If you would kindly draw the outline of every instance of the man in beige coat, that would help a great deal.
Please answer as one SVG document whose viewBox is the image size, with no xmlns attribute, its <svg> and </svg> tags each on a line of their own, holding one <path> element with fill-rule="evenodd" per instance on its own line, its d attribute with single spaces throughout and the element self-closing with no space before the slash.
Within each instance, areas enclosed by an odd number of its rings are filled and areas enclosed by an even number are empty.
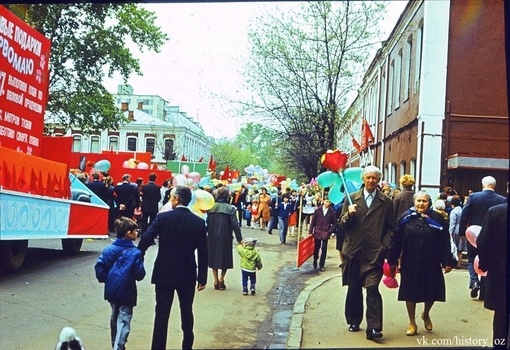
<svg viewBox="0 0 510 350">
<path fill-rule="evenodd" d="M 382 338 L 382 298 L 379 292 L 378 287 L 381 280 L 383 271 L 382 267 L 391 245 L 392 238 L 396 228 L 392 200 L 377 189 L 382 176 L 380 169 L 374 166 L 368 166 L 362 170 L 361 176 L 364 185 L 362 189 L 350 195 L 350 199 L 345 200 L 340 220 L 340 224 L 345 233 L 345 237 L 342 252 L 346 258 L 343 267 L 342 280 L 343 284 L 348 286 L 345 307 L 345 316 L 351 332 L 357 332 L 363 317 L 363 299 L 362 288 L 366 288 L 366 300 L 367 308 L 366 312 L 367 322 L 366 337 L 370 340 Z"/>
</svg>

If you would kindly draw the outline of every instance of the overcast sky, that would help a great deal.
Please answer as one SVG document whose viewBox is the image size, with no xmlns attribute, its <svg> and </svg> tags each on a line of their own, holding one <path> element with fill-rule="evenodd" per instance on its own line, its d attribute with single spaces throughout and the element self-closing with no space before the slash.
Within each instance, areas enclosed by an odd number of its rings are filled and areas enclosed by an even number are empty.
<svg viewBox="0 0 510 350">
<path fill-rule="evenodd" d="M 251 20 L 257 13 L 278 7 L 282 10 L 290 6 L 297 6 L 294 2 L 241 2 L 237 3 L 183 3 L 145 4 L 144 6 L 157 14 L 156 24 L 171 37 L 159 53 L 134 53 L 135 57 L 140 59 L 143 76 L 132 75 L 127 83 L 133 87 L 134 94 L 147 95 L 157 95 L 177 106 L 191 117 L 201 123 L 207 136 L 233 138 L 240 129 L 243 119 L 233 117 L 229 114 L 232 109 L 214 96 L 218 95 L 237 96 L 242 93 L 241 88 L 243 80 L 240 74 L 242 57 L 248 56 L 248 46 L 247 31 Z M 387 37 L 407 3 L 406 1 L 392 1 L 388 6 L 388 15 L 384 22 L 386 33 L 383 39 Z M 124 83 L 119 75 L 105 81 L 106 88 L 112 93 L 116 93 L 118 84 Z"/>
</svg>

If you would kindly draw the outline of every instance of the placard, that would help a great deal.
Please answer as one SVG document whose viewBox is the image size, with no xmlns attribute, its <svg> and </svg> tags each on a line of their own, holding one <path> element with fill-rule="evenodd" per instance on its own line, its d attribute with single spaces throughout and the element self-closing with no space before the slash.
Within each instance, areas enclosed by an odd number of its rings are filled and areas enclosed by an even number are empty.
<svg viewBox="0 0 510 350">
<path fill-rule="evenodd" d="M 0 5 L 0 146 L 37 156 L 41 154 L 41 149 L 45 110 L 48 97 L 49 71 L 49 56 L 51 48 L 51 41 L 5 8 Z"/>
<path fill-rule="evenodd" d="M 303 239 L 298 242 L 297 259 L 297 267 L 299 267 L 309 258 L 313 255 L 315 243 L 315 240 L 312 235 L 308 235 L 307 237 Z"/>
</svg>

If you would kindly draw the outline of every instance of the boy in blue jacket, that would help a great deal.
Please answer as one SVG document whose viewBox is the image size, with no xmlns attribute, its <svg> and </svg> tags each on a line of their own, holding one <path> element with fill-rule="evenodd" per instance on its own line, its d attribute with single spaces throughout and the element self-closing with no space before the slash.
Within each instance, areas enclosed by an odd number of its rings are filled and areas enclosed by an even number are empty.
<svg viewBox="0 0 510 350">
<path fill-rule="evenodd" d="M 126 217 L 121 217 L 115 221 L 115 230 L 117 234 L 117 239 L 108 247 L 104 249 L 95 266 L 96 277 L 100 283 L 105 283 L 104 299 L 109 301 L 112 309 L 111 320 L 110 318 L 111 338 L 113 350 L 124 350 L 130 330 L 130 324 L 132 317 L 134 305 L 136 307 L 137 295 L 136 281 L 140 281 L 144 278 L 146 273 L 143 265 L 144 255 L 133 243 L 137 238 L 138 226 L 133 220 Z"/>
</svg>

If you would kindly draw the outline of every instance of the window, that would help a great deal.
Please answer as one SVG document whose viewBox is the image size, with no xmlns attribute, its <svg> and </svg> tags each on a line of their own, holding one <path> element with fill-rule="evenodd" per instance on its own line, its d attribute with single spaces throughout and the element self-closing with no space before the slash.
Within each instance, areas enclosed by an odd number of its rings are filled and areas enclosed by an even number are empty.
<svg viewBox="0 0 510 350">
<path fill-rule="evenodd" d="M 390 181 L 388 182 L 396 184 L 396 171 L 397 165 L 394 163 L 391 164 Z"/>
<path fill-rule="evenodd" d="M 389 69 L 388 80 L 389 78 L 388 85 L 388 90 L 386 98 L 387 103 L 386 108 L 386 114 L 387 116 L 391 115 L 392 111 L 393 92 L 393 88 L 394 82 L 393 83 L 394 75 L 394 67 L 395 63 L 392 59 Z"/>
<path fill-rule="evenodd" d="M 130 151 L 137 151 L 137 138 L 135 137 L 128 137 L 127 140 L 127 150 Z"/>
<path fill-rule="evenodd" d="M 100 137 L 96 135 L 92 136 L 91 135 L 90 141 L 91 139 L 90 146 L 90 152 L 93 153 L 100 153 Z"/>
<path fill-rule="evenodd" d="M 400 173 L 399 178 L 404 175 L 405 175 L 406 167 L 406 161 L 402 160 L 404 161 L 401 161 L 400 166 Z"/>
<path fill-rule="evenodd" d="M 380 121 L 382 121 L 384 116 L 385 110 L 384 105 L 385 107 L 386 101 L 386 94 L 385 96 L 386 90 L 386 75 L 384 69 L 384 65 L 382 68 L 380 91 L 380 98 L 379 102 L 380 114 Z"/>
<path fill-rule="evenodd" d="M 108 147 L 110 151 L 118 151 L 119 149 L 119 138 L 116 136 L 110 136 L 109 139 L 109 143 Z"/>
<path fill-rule="evenodd" d="M 174 146 L 174 140 L 172 139 L 165 139 L 165 146 L 164 159 L 167 160 L 173 160 L 175 159 Z"/>
<path fill-rule="evenodd" d="M 147 138 L 146 141 L 146 152 L 150 152 L 153 156 L 154 155 L 155 145 L 155 138 Z"/>
<path fill-rule="evenodd" d="M 73 138 L 73 146 L 72 151 L 75 152 L 81 152 L 81 143 L 82 139 L 81 135 L 74 135 Z"/>
<path fill-rule="evenodd" d="M 411 175 L 416 179 L 416 159 L 412 158 L 410 162 L 410 166 L 409 173 Z"/>
<path fill-rule="evenodd" d="M 404 101 L 407 101 L 409 97 L 410 91 L 411 77 L 412 55 L 412 35 L 410 35 L 407 40 L 405 55 L 405 63 L 403 71 L 403 84 L 404 82 L 403 91 L 403 97 Z"/>
<path fill-rule="evenodd" d="M 422 38 L 423 28 L 423 21 L 421 21 L 416 32 L 416 44 L 415 65 L 415 91 L 419 91 L 419 84 L 421 76 L 421 70 L 422 54 L 423 36 Z"/>
<path fill-rule="evenodd" d="M 398 53 L 397 58 L 395 63 L 394 76 L 395 74 L 394 81 L 395 85 L 394 90 L 394 109 L 398 109 L 400 105 L 401 81 L 402 59 L 403 54 L 403 50 L 401 48 Z"/>
</svg>

